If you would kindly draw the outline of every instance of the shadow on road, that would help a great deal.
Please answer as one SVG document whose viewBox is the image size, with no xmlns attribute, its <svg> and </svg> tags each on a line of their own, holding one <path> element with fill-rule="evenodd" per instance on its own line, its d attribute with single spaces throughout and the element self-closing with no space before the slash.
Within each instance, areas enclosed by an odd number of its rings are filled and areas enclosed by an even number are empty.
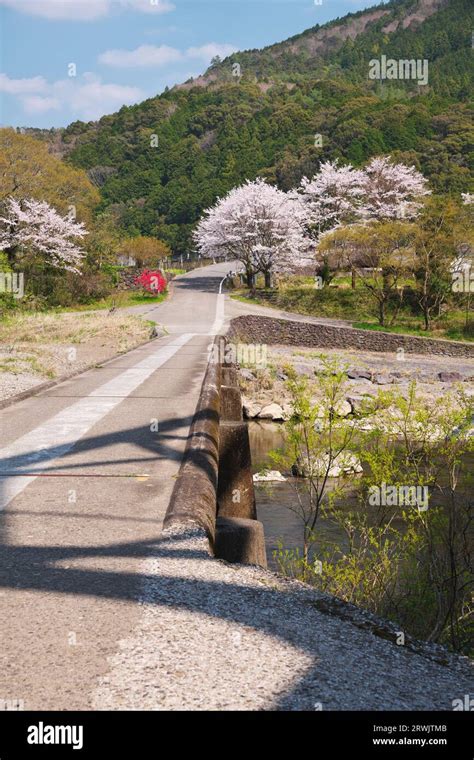
<svg viewBox="0 0 474 760">
<path fill-rule="evenodd" d="M 211 619 L 225 620 L 262 633 L 305 655 L 312 665 L 273 701 L 273 708 L 284 710 L 313 710 L 315 703 L 335 705 L 343 709 L 451 709 L 452 692 L 449 679 L 454 677 L 447 668 L 421 658 L 317 609 L 314 592 L 303 590 L 297 595 L 281 589 L 267 575 L 267 583 L 250 582 L 236 567 L 224 577 L 207 572 L 213 562 L 202 540 L 197 549 L 188 548 L 185 541 L 160 535 L 159 524 L 155 535 L 146 540 L 81 546 L 79 535 L 77 545 L 15 545 L 8 540 L 5 522 L 9 514 L 30 514 L 13 508 L 0 515 L 0 588 L 124 601 L 157 607 L 186 610 Z M 1 474 L 13 472 L 18 476 L 34 473 L 74 475 L 76 471 L 121 464 L 131 465 L 163 457 L 178 462 L 182 457 L 170 445 L 179 428 L 190 425 L 192 419 L 185 417 L 161 422 L 159 439 L 151 439 L 149 428 L 137 427 L 106 435 L 86 437 L 61 456 L 60 461 L 45 466 L 45 460 L 57 456 L 54 447 L 41 452 L 41 468 L 26 457 L 3 460 Z M 68 566 L 70 562 L 92 559 L 100 561 L 109 558 L 159 558 L 160 573 L 114 571 L 110 569 Z M 132 442 L 150 456 L 115 460 L 96 459 L 102 448 Z M 93 463 L 71 462 L 70 457 L 84 451 L 95 452 Z M 208 459 L 197 452 L 195 463 L 211 477 L 213 470 Z M 50 514 L 73 520 L 76 514 L 44 511 L 34 516 L 43 519 Z M 166 567 L 167 560 L 179 560 L 179 574 Z M 422 670 L 423 677 L 412 680 L 407 698 L 407 677 Z M 186 562 L 199 569 L 186 578 Z M 99 512 L 100 520 L 116 520 L 115 515 Z M 42 490 L 39 478 L 28 487 Z M 463 677 L 459 677 L 459 690 L 466 688 Z M 79 517 L 93 519 L 98 516 L 90 513 Z M 258 657 L 258 653 L 251 650 L 245 656 Z M 18 641 L 18 654 L 21 658 L 21 645 Z"/>
</svg>

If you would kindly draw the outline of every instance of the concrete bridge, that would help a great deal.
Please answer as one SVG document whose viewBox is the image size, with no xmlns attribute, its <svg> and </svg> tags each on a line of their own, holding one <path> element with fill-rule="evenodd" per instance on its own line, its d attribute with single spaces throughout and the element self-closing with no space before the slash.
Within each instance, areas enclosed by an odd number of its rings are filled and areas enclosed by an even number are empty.
<svg viewBox="0 0 474 760">
<path fill-rule="evenodd" d="M 173 298 L 150 310 L 134 309 L 167 329 L 165 337 L 3 409 L 0 484 L 0 611 L 2 634 L 0 654 L 0 700 L 34 710 L 113 709 L 452 709 L 452 700 L 469 693 L 470 673 L 466 662 L 408 640 L 404 648 L 396 646 L 396 630 L 387 623 L 254 565 L 231 564 L 213 558 L 210 544 L 221 558 L 264 564 L 262 529 L 256 518 L 245 425 L 242 418 L 234 369 L 209 360 L 209 348 L 230 317 L 262 310 L 227 301 L 218 289 L 229 265 L 215 265 L 175 280 Z"/>
</svg>

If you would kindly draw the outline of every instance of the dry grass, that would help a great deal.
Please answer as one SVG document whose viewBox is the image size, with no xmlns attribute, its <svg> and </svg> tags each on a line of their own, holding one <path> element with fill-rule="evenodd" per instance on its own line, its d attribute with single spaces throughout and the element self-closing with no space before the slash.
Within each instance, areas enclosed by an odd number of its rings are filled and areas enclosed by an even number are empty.
<svg viewBox="0 0 474 760">
<path fill-rule="evenodd" d="M 116 345 L 118 351 L 124 350 L 149 336 L 150 326 L 143 320 L 134 316 L 117 313 L 110 314 L 104 311 L 90 313 L 26 314 L 20 314 L 10 318 L 0 324 L 0 340 L 2 344 L 12 345 L 21 344 L 41 344 L 46 343 L 81 344 L 93 341 L 99 345 L 105 345 L 109 343 Z"/>
<path fill-rule="evenodd" d="M 136 316 L 119 313 L 110 314 L 104 310 L 91 313 L 19 314 L 0 323 L 0 398 L 7 398 L 30 388 L 46 380 L 69 376 L 131 349 L 144 342 L 150 337 L 150 323 Z"/>
</svg>

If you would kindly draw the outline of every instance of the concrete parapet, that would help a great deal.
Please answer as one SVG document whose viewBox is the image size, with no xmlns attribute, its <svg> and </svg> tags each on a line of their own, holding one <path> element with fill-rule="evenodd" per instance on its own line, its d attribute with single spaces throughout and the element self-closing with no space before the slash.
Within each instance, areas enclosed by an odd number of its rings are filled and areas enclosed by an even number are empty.
<svg viewBox="0 0 474 760">
<path fill-rule="evenodd" d="M 212 549 L 218 550 L 217 556 L 231 562 L 251 563 L 266 566 L 263 526 L 257 520 L 251 461 L 250 446 L 247 423 L 243 421 L 242 404 L 236 368 L 232 365 L 225 365 L 211 361 L 208 366 L 186 447 L 183 460 L 164 521 L 164 529 L 189 524 L 198 525 L 206 530 Z M 216 536 L 216 519 L 221 535 L 217 549 Z M 220 337 L 215 340 L 220 344 L 224 339 Z"/>
<path fill-rule="evenodd" d="M 229 562 L 267 567 L 263 524 L 257 520 L 233 517 L 218 517 L 216 525 L 215 556 Z"/>
</svg>

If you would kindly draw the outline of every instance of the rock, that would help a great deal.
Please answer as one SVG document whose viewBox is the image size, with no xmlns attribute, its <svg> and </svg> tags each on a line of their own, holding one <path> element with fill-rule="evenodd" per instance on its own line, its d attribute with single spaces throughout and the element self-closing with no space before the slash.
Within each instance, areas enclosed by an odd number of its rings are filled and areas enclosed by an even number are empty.
<svg viewBox="0 0 474 760">
<path fill-rule="evenodd" d="M 284 420 L 289 420 L 293 413 L 293 406 L 287 403 L 282 405 L 283 412 L 284 416 Z"/>
<path fill-rule="evenodd" d="M 362 473 L 363 469 L 358 457 L 347 451 L 340 454 L 333 462 L 329 470 L 328 476 L 332 478 L 336 478 L 348 473 Z M 315 475 L 322 476 L 326 473 L 329 459 L 327 453 L 321 457 L 312 461 L 311 466 Z M 306 463 L 296 462 L 292 467 L 292 474 L 296 477 L 308 477 L 308 469 Z"/>
<path fill-rule="evenodd" d="M 160 325 L 154 325 L 151 329 L 150 337 L 153 339 L 153 338 L 157 338 L 161 337 L 165 335 L 165 331 L 163 329 Z"/>
<path fill-rule="evenodd" d="M 417 370 L 415 374 L 415 375 L 417 382 L 424 383 L 430 383 L 435 379 L 435 375 L 425 372 L 424 372 Z"/>
<path fill-rule="evenodd" d="M 253 474 L 253 482 L 286 482 L 287 478 L 283 476 L 281 472 L 274 470 L 262 471 L 264 472 Z"/>
<path fill-rule="evenodd" d="M 314 378 L 314 371 L 312 367 L 302 364 L 293 364 L 293 368 L 297 375 L 302 376 L 306 376 L 310 378 Z"/>
<path fill-rule="evenodd" d="M 378 373 L 373 376 L 372 381 L 373 382 L 379 385 L 384 385 L 391 384 L 395 381 L 394 377 L 387 373 Z"/>
<path fill-rule="evenodd" d="M 261 404 L 244 399 L 243 398 L 242 404 L 243 412 L 245 419 L 252 419 L 257 417 L 262 408 Z"/>
<path fill-rule="evenodd" d="M 249 381 L 251 381 L 255 380 L 255 374 L 250 370 L 246 368 L 242 368 L 238 371 L 242 379 Z"/>
<path fill-rule="evenodd" d="M 346 417 L 352 413 L 352 407 L 350 403 L 346 400 L 341 400 L 335 408 L 335 412 L 337 416 L 342 417 Z"/>
<path fill-rule="evenodd" d="M 259 419 L 270 419 L 274 421 L 283 421 L 284 417 L 284 413 L 282 407 L 278 404 L 272 403 L 265 406 L 261 410 L 257 415 Z"/>
<path fill-rule="evenodd" d="M 281 381 L 285 381 L 289 378 L 288 377 L 283 371 L 279 370 L 276 373 L 276 379 Z"/>
<path fill-rule="evenodd" d="M 358 380 L 363 380 L 372 381 L 372 374 L 370 371 L 361 369 L 351 369 L 347 371 L 347 375 L 349 379 Z"/>
<path fill-rule="evenodd" d="M 443 371 L 438 373 L 438 377 L 440 381 L 448 383 L 453 382 L 458 382 L 462 380 L 462 375 L 458 372 L 454 371 L 448 372 L 450 371 Z"/>
<path fill-rule="evenodd" d="M 356 429 L 362 431 L 366 432 L 374 430 L 377 426 L 367 421 L 362 421 L 364 422 L 358 422 L 356 425 Z"/>
<path fill-rule="evenodd" d="M 352 414 L 357 416 L 365 412 L 368 405 L 372 398 L 371 396 L 349 396 L 346 400 L 350 405 Z"/>
</svg>

